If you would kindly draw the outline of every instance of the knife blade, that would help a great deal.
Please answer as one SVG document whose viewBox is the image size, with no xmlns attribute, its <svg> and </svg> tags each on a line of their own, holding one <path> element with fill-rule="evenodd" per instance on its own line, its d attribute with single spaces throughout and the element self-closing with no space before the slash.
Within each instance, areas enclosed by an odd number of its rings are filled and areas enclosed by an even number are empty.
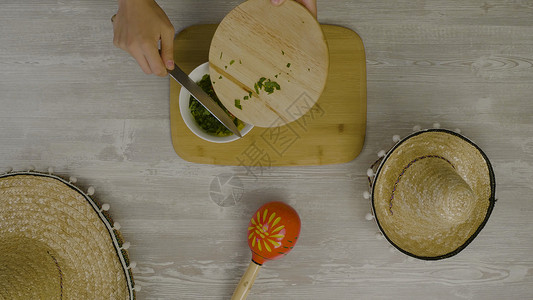
<svg viewBox="0 0 533 300">
<path fill-rule="evenodd" d="M 206 93 L 183 71 L 175 64 L 173 70 L 169 71 L 170 76 L 172 77 L 184 88 L 217 119 L 227 128 L 237 136 L 242 138 L 242 136 L 236 125 L 233 122 L 233 121 L 223 109 Z"/>
</svg>

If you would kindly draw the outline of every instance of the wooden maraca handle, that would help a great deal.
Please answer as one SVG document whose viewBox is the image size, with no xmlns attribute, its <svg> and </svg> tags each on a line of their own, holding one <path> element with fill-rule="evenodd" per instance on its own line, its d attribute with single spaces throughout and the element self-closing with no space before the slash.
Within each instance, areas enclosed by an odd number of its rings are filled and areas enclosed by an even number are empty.
<svg viewBox="0 0 533 300">
<path fill-rule="evenodd" d="M 258 272 L 261 266 L 253 261 L 251 261 L 246 271 L 237 286 L 231 299 L 232 300 L 242 300 L 246 299 L 249 292 L 258 274 Z"/>
</svg>

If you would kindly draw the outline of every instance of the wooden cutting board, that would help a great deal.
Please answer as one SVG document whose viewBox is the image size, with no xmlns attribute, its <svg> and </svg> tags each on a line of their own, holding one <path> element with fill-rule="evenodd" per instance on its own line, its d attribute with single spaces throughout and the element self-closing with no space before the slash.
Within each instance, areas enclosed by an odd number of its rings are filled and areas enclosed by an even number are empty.
<svg viewBox="0 0 533 300">
<path fill-rule="evenodd" d="M 244 166 L 250 175 L 256 175 L 266 168 L 277 166 L 320 165 L 349 162 L 358 156 L 364 144 L 366 125 L 366 65 L 364 48 L 361 38 L 354 32 L 349 29 L 332 25 L 321 25 L 329 47 L 329 73 L 323 93 L 314 106 L 298 120 L 280 127 L 268 128 L 255 127 L 243 138 L 230 143 L 220 144 L 210 143 L 199 138 L 188 129 L 182 119 L 179 110 L 178 97 L 181 86 L 170 79 L 170 119 L 172 142 L 176 153 L 185 160 L 195 163 Z M 177 34 L 174 43 L 174 60 L 187 73 L 208 60 L 209 48 L 217 25 L 196 25 L 187 28 Z M 301 101 L 305 103 L 307 97 L 303 94 Z M 294 107 L 296 113 L 300 108 Z"/>
<path fill-rule="evenodd" d="M 274 6 L 267 0 L 248 0 L 233 9 L 220 23 L 212 40 L 209 53 L 211 79 L 217 83 L 212 86 L 223 104 L 233 115 L 245 122 L 255 126 L 266 127 L 278 126 L 292 122 L 299 118 L 316 103 L 324 88 L 328 72 L 329 57 L 327 45 L 320 25 L 306 8 L 293 0 L 287 1 L 282 5 Z M 302 94 L 306 94 L 306 105 L 297 102 Z M 293 114 L 292 106 L 300 106 L 299 114 Z"/>
</svg>

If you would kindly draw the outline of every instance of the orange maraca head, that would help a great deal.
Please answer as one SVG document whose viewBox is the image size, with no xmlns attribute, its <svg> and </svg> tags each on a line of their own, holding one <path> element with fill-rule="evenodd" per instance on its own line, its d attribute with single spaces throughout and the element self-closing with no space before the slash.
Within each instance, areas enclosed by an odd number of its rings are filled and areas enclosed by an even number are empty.
<svg viewBox="0 0 533 300">
<path fill-rule="evenodd" d="M 282 257 L 292 250 L 298 239 L 301 226 L 301 221 L 296 211 L 290 206 L 282 202 L 269 202 L 258 209 L 252 218 L 248 227 L 248 244 L 252 252 L 252 260 L 261 266 L 265 261 L 278 259 Z"/>
</svg>

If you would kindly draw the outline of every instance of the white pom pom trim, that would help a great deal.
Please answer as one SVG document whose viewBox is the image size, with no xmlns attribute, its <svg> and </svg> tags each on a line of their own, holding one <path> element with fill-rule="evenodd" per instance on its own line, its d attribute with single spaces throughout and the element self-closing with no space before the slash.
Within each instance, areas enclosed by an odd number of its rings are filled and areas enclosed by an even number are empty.
<svg viewBox="0 0 533 300">
<path fill-rule="evenodd" d="M 434 128 L 439 129 L 441 127 L 440 123 L 434 123 L 433 126 Z"/>
<path fill-rule="evenodd" d="M 363 198 L 366 199 L 370 199 L 370 195 L 371 196 L 369 192 L 368 191 L 364 191 L 366 192 L 363 192 Z"/>
<path fill-rule="evenodd" d="M 370 168 L 368 169 L 367 170 L 367 176 L 370 177 L 374 176 L 374 173 L 372 169 Z"/>
<path fill-rule="evenodd" d="M 128 267 L 128 269 L 132 269 L 136 268 L 137 264 L 135 261 L 131 261 Z"/>
<path fill-rule="evenodd" d="M 101 208 L 102 208 L 103 211 L 108 211 L 110 209 L 110 205 L 106 203 L 104 203 Z"/>
<path fill-rule="evenodd" d="M 398 135 L 394 135 L 392 138 L 393 142 L 399 142 L 401 139 L 402 138 Z"/>
<path fill-rule="evenodd" d="M 72 176 L 69 178 L 69 183 L 76 183 L 77 182 L 77 178 Z"/>
<path fill-rule="evenodd" d="M 370 221 L 374 219 L 374 217 L 371 213 L 367 213 L 365 216 L 365 219 L 368 221 Z"/>
<path fill-rule="evenodd" d="M 379 156 L 377 157 L 381 157 L 380 158 L 385 156 L 386 154 L 385 150 L 380 150 L 377 155 Z"/>
<path fill-rule="evenodd" d="M 416 131 L 414 132 L 419 131 L 421 130 L 421 126 L 420 125 L 416 125 L 413 127 L 413 131 Z"/>
<path fill-rule="evenodd" d="M 125 250 L 129 249 L 130 245 L 130 243 L 129 242 L 125 242 L 122 246 L 121 250 L 122 249 L 126 249 Z"/>
<path fill-rule="evenodd" d="M 113 229 L 118 230 L 120 230 L 121 226 L 118 222 L 115 222 L 113 225 Z"/>
<path fill-rule="evenodd" d="M 91 186 L 88 188 L 87 195 L 91 196 L 94 195 L 95 191 L 95 188 Z"/>
</svg>

